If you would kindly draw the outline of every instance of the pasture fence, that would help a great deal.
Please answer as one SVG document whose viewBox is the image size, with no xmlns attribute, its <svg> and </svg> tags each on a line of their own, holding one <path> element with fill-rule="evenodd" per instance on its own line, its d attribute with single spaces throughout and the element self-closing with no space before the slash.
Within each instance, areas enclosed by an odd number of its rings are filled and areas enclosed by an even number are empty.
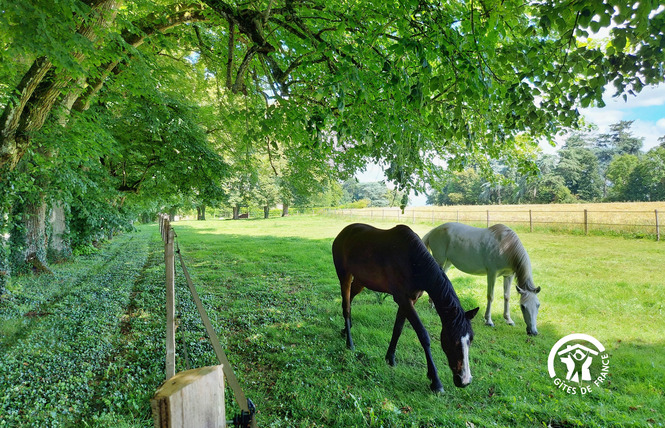
<svg viewBox="0 0 665 428">
<path fill-rule="evenodd" d="M 178 422 L 182 422 L 184 426 L 198 426 L 195 421 L 207 421 L 216 420 L 215 426 L 225 426 L 229 424 L 242 427 L 257 427 L 253 402 L 246 398 L 198 294 L 177 244 L 175 231 L 171 226 L 169 216 L 160 214 L 159 219 L 160 232 L 164 246 L 166 297 L 166 354 L 165 371 L 167 382 L 158 391 L 151 403 L 156 426 L 180 426 Z M 175 254 L 178 254 L 181 269 L 198 312 L 220 365 L 191 370 L 175 374 L 175 333 L 176 329 L 175 308 Z M 234 394 L 236 401 L 242 412 L 231 421 L 225 421 L 223 378 L 219 379 L 220 369 Z M 181 421 L 165 420 L 173 417 L 181 418 Z"/>
<path fill-rule="evenodd" d="M 324 209 L 312 209 L 311 213 L 330 216 L 340 216 L 355 219 L 363 219 L 412 223 L 423 223 L 436 224 L 453 221 L 479 226 L 488 227 L 493 224 L 502 223 L 514 228 L 530 231 L 548 229 L 546 230 L 566 231 L 588 235 L 592 233 L 608 233 L 631 234 L 642 237 L 651 235 L 660 242 L 660 229 L 659 210 L 600 210 L 567 208 L 558 204 L 555 209 L 541 206 L 527 209 L 521 207 L 499 206 L 493 209 L 476 209 L 448 207 L 422 208 L 406 208 L 403 212 L 398 208 Z"/>
</svg>

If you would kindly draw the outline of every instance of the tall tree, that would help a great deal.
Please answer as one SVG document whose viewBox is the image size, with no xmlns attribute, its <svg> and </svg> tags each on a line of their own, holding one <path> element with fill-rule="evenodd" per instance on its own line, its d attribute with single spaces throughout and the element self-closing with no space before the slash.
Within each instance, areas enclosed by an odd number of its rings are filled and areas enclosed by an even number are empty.
<svg viewBox="0 0 665 428">
<path fill-rule="evenodd" d="M 559 152 L 559 161 L 555 169 L 556 173 L 562 177 L 566 185 L 570 190 L 572 194 L 585 201 L 594 201 L 601 197 L 602 193 L 602 181 L 597 158 L 590 147 L 590 143 L 587 137 L 582 134 L 577 133 L 572 135 L 566 140 L 566 144 Z"/>
<path fill-rule="evenodd" d="M 599 135 L 596 140 L 593 148 L 598 159 L 600 172 L 603 179 L 603 197 L 607 197 L 609 181 L 608 168 L 614 157 L 626 154 L 635 156 L 639 154 L 643 144 L 643 138 L 634 137 L 630 129 L 634 121 L 621 121 L 614 124 L 610 125 L 609 133 Z"/>
<path fill-rule="evenodd" d="M 640 161 L 637 156 L 630 154 L 622 154 L 624 155 L 615 156 L 611 161 L 607 169 L 606 178 L 612 184 L 607 195 L 609 200 L 618 201 L 632 200 L 629 189 L 629 183 L 633 171 Z"/>
<path fill-rule="evenodd" d="M 648 151 L 641 159 L 631 172 L 626 187 L 626 196 L 628 200 L 643 201 L 665 201 L 665 148 L 659 146 Z"/>
</svg>

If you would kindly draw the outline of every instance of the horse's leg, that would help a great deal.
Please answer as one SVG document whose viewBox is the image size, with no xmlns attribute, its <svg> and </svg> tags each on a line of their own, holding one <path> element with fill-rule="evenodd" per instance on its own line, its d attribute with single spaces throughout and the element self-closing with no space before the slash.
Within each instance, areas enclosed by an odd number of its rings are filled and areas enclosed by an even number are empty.
<svg viewBox="0 0 665 428">
<path fill-rule="evenodd" d="M 364 286 L 358 283 L 358 281 L 354 278 L 352 282 L 351 281 L 351 286 L 349 304 L 349 310 L 350 312 L 350 307 L 355 296 L 361 292 L 364 288 Z M 349 311 L 349 315 L 350 325 L 352 328 L 352 318 Z"/>
<path fill-rule="evenodd" d="M 452 262 L 448 259 L 446 259 L 445 263 L 441 265 L 444 272 L 445 273 L 447 273 L 448 270 L 452 264 Z"/>
<path fill-rule="evenodd" d="M 427 375 L 432 382 L 430 386 L 431 390 L 437 393 L 443 393 L 443 387 L 438 375 L 431 353 L 430 344 L 430 338 L 428 333 L 417 314 L 412 301 L 408 300 L 400 305 L 400 311 L 402 311 L 413 327 L 425 352 L 428 370 Z"/>
<path fill-rule="evenodd" d="M 351 328 L 350 308 L 351 302 L 351 284 L 353 280 L 353 275 L 347 273 L 341 282 L 342 308 L 344 321 L 345 323 L 343 328 L 342 333 L 346 338 L 347 347 L 350 349 L 354 349 L 354 345 L 351 336 L 350 328 Z"/>
<path fill-rule="evenodd" d="M 504 276 L 503 281 L 504 279 L 504 318 L 507 324 L 512 326 L 514 323 L 510 316 L 510 309 L 509 305 L 510 299 L 510 292 L 512 281 L 514 274 L 509 276 Z"/>
<path fill-rule="evenodd" d="M 397 343 L 402 332 L 403 328 L 406 318 L 400 306 L 398 309 L 394 326 L 393 331 L 392 337 L 387 351 L 386 358 L 387 363 L 391 366 L 396 366 L 395 358 L 395 354 Z"/>
<path fill-rule="evenodd" d="M 494 289 L 496 278 L 496 273 L 492 271 L 488 271 L 487 278 L 487 306 L 485 316 L 485 324 L 489 326 L 494 326 L 491 316 L 491 307 L 494 295 Z"/>
</svg>

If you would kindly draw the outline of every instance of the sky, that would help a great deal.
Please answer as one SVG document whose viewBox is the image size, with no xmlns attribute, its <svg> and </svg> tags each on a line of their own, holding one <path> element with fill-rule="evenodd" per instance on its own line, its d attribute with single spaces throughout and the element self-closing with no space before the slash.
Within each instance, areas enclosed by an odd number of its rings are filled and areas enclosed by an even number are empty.
<svg viewBox="0 0 665 428">
<path fill-rule="evenodd" d="M 598 133 L 604 133 L 609 130 L 609 126 L 622 120 L 634 121 L 631 130 L 634 136 L 644 138 L 643 151 L 647 151 L 659 144 L 658 138 L 665 135 L 665 83 L 657 86 L 648 86 L 635 96 L 629 96 L 625 102 L 623 97 L 612 98 L 613 91 L 611 88 L 605 91 L 604 99 L 606 106 L 602 108 L 592 108 L 580 109 L 580 113 L 586 118 L 587 122 L 595 124 L 598 128 Z M 372 182 L 385 180 L 383 170 L 379 165 L 369 164 L 364 172 L 356 174 L 356 178 L 361 182 Z M 423 193 L 417 196 L 413 192 L 410 196 L 409 206 L 414 207 L 426 205 L 426 197 Z M 565 137 L 561 137 L 557 141 L 556 147 L 552 147 L 547 143 L 542 143 L 540 147 L 545 153 L 553 153 L 564 145 Z"/>
</svg>

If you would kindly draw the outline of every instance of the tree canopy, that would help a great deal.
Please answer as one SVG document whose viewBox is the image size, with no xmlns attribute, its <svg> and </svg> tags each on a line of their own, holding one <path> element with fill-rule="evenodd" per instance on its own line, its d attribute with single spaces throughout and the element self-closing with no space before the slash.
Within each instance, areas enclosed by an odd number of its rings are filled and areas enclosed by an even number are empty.
<svg viewBox="0 0 665 428">
<path fill-rule="evenodd" d="M 618 0 L 587 2 L 488 0 L 441 2 L 428 1 L 268 0 L 241 2 L 218 0 L 116 0 L 0 1 L 0 188 L 0 233 L 27 231 L 22 251 L 44 242 L 46 207 L 58 205 L 82 220 L 93 218 L 92 201 L 99 218 L 147 207 L 161 208 L 183 197 L 200 204 L 248 197 L 235 191 L 265 185 L 267 176 L 275 179 L 275 190 L 256 197 L 268 202 L 277 191 L 286 204 L 349 176 L 370 161 L 386 164 L 386 177 L 402 189 L 421 189 L 443 169 L 460 170 L 472 163 L 490 171 L 490 162 L 499 160 L 524 171 L 535 171 L 534 142 L 579 124 L 578 106 L 602 105 L 603 89 L 611 84 L 617 97 L 638 93 L 646 85 L 663 82 L 665 14 L 657 2 Z M 603 29 L 608 35 L 603 41 L 589 37 Z M 82 227 L 84 237 L 100 225 Z M 74 221 L 64 233 L 78 234 Z"/>
<path fill-rule="evenodd" d="M 434 167 L 429 161 L 434 156 L 449 157 L 452 164 L 463 164 L 470 155 L 500 157 L 514 154 L 512 137 L 524 131 L 534 136 L 551 135 L 578 120 L 576 107 L 602 103 L 603 87 L 612 83 L 618 96 L 639 92 L 644 85 L 662 81 L 664 14 L 655 2 L 614 1 L 595 3 L 492 1 L 463 2 L 391 1 L 263 1 L 240 3 L 212 0 L 188 3 L 169 1 L 70 0 L 63 2 L 11 2 L 2 7 L 4 75 L 14 79 L 5 83 L 5 106 L 0 125 L 0 165 L 14 167 L 32 145 L 32 137 L 59 106 L 85 110 L 103 86 L 116 84 L 116 76 L 139 62 L 148 76 L 154 71 L 154 55 L 171 56 L 175 61 L 195 52 L 219 85 L 232 92 L 268 98 L 264 122 L 280 143 L 336 160 L 336 164 L 353 168 L 369 159 L 386 161 L 388 177 L 403 185 L 419 187 L 417 179 Z M 607 43 L 590 43 L 587 37 L 603 28 L 611 28 Z M 159 81 L 154 74 L 145 80 Z"/>
</svg>

